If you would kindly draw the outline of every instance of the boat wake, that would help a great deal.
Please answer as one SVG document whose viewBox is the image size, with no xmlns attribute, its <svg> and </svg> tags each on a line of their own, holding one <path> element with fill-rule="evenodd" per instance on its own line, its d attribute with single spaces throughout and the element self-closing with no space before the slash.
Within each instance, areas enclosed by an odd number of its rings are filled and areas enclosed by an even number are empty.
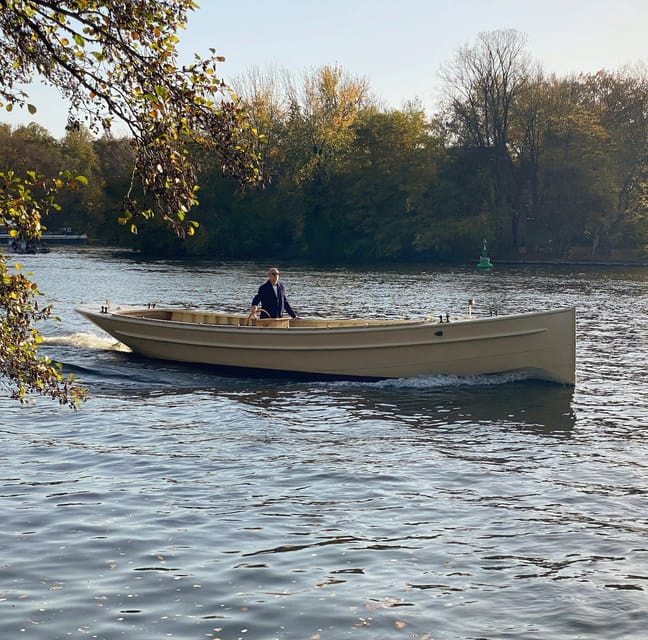
<svg viewBox="0 0 648 640">
<path fill-rule="evenodd" d="M 492 386 L 528 380 L 532 377 L 521 370 L 517 372 L 471 376 L 441 375 L 424 375 L 410 378 L 388 379 L 373 382 L 339 381 L 327 384 L 338 387 L 363 386 L 379 389 L 433 389 L 451 387 L 482 386 Z"/>
<path fill-rule="evenodd" d="M 44 336 L 42 345 L 46 345 L 79 347 L 100 350 L 107 350 L 127 352 L 132 352 L 129 348 L 112 338 L 108 337 L 101 337 L 91 333 L 78 332 L 69 335 L 59 336 Z"/>
</svg>

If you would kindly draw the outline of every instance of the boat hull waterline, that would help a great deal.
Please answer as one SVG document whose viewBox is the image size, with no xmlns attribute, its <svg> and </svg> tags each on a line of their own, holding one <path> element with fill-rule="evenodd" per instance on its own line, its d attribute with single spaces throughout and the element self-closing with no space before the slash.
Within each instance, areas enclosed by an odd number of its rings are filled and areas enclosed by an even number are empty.
<svg viewBox="0 0 648 640">
<path fill-rule="evenodd" d="M 575 308 L 478 318 L 460 318 L 442 322 L 437 319 L 413 320 L 389 320 L 285 319 L 265 326 L 241 314 L 212 313 L 195 310 L 120 306 L 108 308 L 98 305 L 79 305 L 76 311 L 137 354 L 154 359 L 209 365 L 235 370 L 244 370 L 263 375 L 274 373 L 294 374 L 299 377 L 365 379 L 405 378 L 428 375 L 472 376 L 520 372 L 525 378 L 575 385 Z"/>
</svg>

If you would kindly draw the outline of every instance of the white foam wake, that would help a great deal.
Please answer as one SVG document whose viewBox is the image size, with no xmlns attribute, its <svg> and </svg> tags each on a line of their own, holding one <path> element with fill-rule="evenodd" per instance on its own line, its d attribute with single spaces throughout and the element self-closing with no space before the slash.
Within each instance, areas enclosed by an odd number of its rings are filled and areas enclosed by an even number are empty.
<svg viewBox="0 0 648 640">
<path fill-rule="evenodd" d="M 513 372 L 509 373 L 477 375 L 473 376 L 438 375 L 423 375 L 410 378 L 388 379 L 373 382 L 345 381 L 326 382 L 322 384 L 337 386 L 370 386 L 374 388 L 392 389 L 429 389 L 447 387 L 482 386 L 505 384 L 529 379 L 529 375 L 524 372 Z"/>
<path fill-rule="evenodd" d="M 68 335 L 60 336 L 43 336 L 43 345 L 53 345 L 72 346 L 92 349 L 105 350 L 112 350 L 129 352 L 131 350 L 121 343 L 109 337 L 101 336 L 91 333 L 80 332 Z"/>
</svg>

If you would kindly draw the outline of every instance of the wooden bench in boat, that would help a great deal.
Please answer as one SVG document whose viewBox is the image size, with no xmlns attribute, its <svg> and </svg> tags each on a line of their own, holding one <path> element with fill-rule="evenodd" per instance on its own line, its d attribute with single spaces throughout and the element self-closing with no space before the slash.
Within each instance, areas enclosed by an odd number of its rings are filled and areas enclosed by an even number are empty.
<svg viewBox="0 0 648 640">
<path fill-rule="evenodd" d="M 132 310 L 125 309 L 118 311 L 119 315 L 129 316 L 146 319 L 206 325 L 269 328 L 312 328 L 316 329 L 329 328 L 362 327 L 392 325 L 417 324 L 422 320 L 392 319 L 361 319 L 301 318 L 297 319 L 285 318 L 250 318 L 246 315 L 238 314 L 215 313 L 187 310 L 155 309 L 143 309 Z"/>
</svg>

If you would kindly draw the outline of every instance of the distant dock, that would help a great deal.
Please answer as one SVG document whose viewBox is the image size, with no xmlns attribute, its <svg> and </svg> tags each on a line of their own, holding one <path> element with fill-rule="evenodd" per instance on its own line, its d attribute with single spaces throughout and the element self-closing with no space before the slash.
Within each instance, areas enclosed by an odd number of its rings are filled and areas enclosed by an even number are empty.
<svg viewBox="0 0 648 640">
<path fill-rule="evenodd" d="M 43 233 L 39 241 L 43 243 L 54 245 L 83 244 L 87 242 L 88 238 L 87 234 L 79 234 L 63 232 L 57 232 L 55 233 Z M 7 233 L 0 233 L 0 242 L 9 243 L 14 239 Z"/>
</svg>

